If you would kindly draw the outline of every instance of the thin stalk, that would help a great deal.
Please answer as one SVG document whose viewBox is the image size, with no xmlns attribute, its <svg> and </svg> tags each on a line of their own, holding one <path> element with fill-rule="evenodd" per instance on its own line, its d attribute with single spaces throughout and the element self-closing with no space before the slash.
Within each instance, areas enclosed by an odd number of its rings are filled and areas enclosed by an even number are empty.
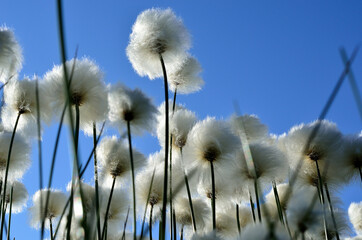
<svg viewBox="0 0 362 240">
<path fill-rule="evenodd" d="M 128 221 L 129 214 L 130 208 L 128 208 L 128 209 L 125 222 L 124 225 L 122 236 L 122 240 L 126 239 L 125 238 L 125 231 Z"/>
<path fill-rule="evenodd" d="M 93 138 L 94 148 L 93 152 L 94 158 L 94 168 L 95 188 L 95 192 L 96 202 L 95 200 L 96 206 L 97 225 L 97 229 L 98 239 L 101 239 L 100 217 L 99 208 L 99 197 L 98 178 L 98 173 L 97 160 L 96 149 L 97 143 L 97 139 L 96 126 L 94 122 L 93 124 Z"/>
<path fill-rule="evenodd" d="M 78 154 L 79 137 L 80 120 L 80 114 L 79 105 L 77 104 L 75 104 L 76 116 L 76 117 L 75 134 L 74 132 L 75 136 L 75 149 L 77 156 Z M 78 163 L 78 167 L 79 169 L 79 165 Z"/>
<path fill-rule="evenodd" d="M 259 222 L 262 222 L 261 215 L 260 205 L 259 198 L 258 188 L 257 179 L 254 179 L 254 185 L 255 195 L 257 207 L 257 210 Z"/>
<path fill-rule="evenodd" d="M 149 227 L 149 232 L 150 240 L 152 240 L 152 223 L 153 225 L 152 220 L 153 208 L 153 204 L 151 204 L 150 212 Z"/>
<path fill-rule="evenodd" d="M 275 181 L 272 181 L 273 190 L 274 194 L 277 207 L 280 221 L 283 225 L 284 224 L 283 215 L 283 213 L 281 205 L 279 196 L 276 185 Z"/>
<path fill-rule="evenodd" d="M 240 235 L 241 230 L 240 223 L 239 208 L 239 204 L 236 204 L 236 216 L 238 231 Z"/>
<path fill-rule="evenodd" d="M 39 169 L 39 189 L 43 189 L 43 175 L 42 158 L 42 154 L 41 135 L 40 113 L 39 98 L 38 79 L 37 77 L 36 80 L 36 87 L 35 91 L 36 99 L 37 119 L 37 124 L 38 142 L 38 151 Z M 41 198 L 40 201 L 41 208 L 39 209 L 40 213 L 40 216 L 42 216 L 43 202 L 43 198 Z M 42 238 L 44 236 L 41 236 L 41 240 Z"/>
<path fill-rule="evenodd" d="M 173 210 L 173 215 L 172 213 L 173 221 L 173 235 L 174 233 L 173 239 L 176 240 L 177 238 L 177 232 L 176 228 L 177 226 L 176 221 L 176 217 L 175 210 Z"/>
<path fill-rule="evenodd" d="M 360 165 L 359 167 L 358 167 L 361 179 L 361 183 L 362 181 L 362 170 Z"/>
<path fill-rule="evenodd" d="M 143 237 L 144 231 L 144 227 L 146 216 L 149 200 L 151 194 L 153 182 L 154 180 L 155 170 L 154 168 L 153 172 L 150 185 L 147 198 L 144 214 L 142 224 L 140 238 L 141 240 Z"/>
<path fill-rule="evenodd" d="M 177 92 L 177 88 L 176 86 L 174 93 L 173 101 L 172 112 L 174 113 L 176 105 L 176 98 Z"/>
<path fill-rule="evenodd" d="M 115 178 L 114 176 L 111 189 L 106 210 L 104 222 L 102 235 L 102 239 L 104 239 L 105 233 L 106 228 L 108 219 L 108 215 L 110 207 L 113 194 L 115 184 L 116 180 L 116 176 Z"/>
<path fill-rule="evenodd" d="M 249 193 L 249 197 L 251 210 L 254 222 L 255 224 L 256 220 L 255 212 L 255 208 L 251 195 L 251 193 Z"/>
<path fill-rule="evenodd" d="M 7 240 L 10 240 L 10 231 L 11 223 L 12 209 L 13 193 L 13 186 L 11 187 L 10 200 L 10 206 L 9 210 L 8 223 L 7 238 Z"/>
<path fill-rule="evenodd" d="M 337 224 L 335 218 L 334 211 L 331 200 L 329 190 L 326 182 L 325 181 L 324 185 L 327 197 L 327 198 L 329 205 L 331 215 L 333 223 L 335 229 L 336 235 L 337 240 L 341 240 L 340 239 L 338 231 Z"/>
<path fill-rule="evenodd" d="M 70 204 L 70 200 L 71 198 L 69 197 L 66 203 L 64 208 L 63 209 L 62 214 L 61 214 L 59 219 L 59 223 L 63 220 L 62 219 L 64 216 L 68 206 Z M 54 234 L 54 237 L 55 239 L 60 226 L 60 223 L 59 225 L 58 223 L 56 230 Z"/>
<path fill-rule="evenodd" d="M 136 195 L 135 188 L 136 190 L 135 183 L 135 175 L 133 155 L 132 146 L 131 134 L 130 121 L 127 121 L 127 129 L 129 146 L 129 150 L 131 167 L 132 186 L 133 188 L 133 222 L 134 240 L 136 240 L 136 232 L 137 234 L 136 227 Z"/>
<path fill-rule="evenodd" d="M 51 217 L 49 218 L 50 226 L 50 239 L 53 240 L 54 239 L 53 234 L 53 229 Z"/>
<path fill-rule="evenodd" d="M 289 225 L 286 213 L 283 209 L 284 219 L 285 225 L 289 235 L 292 240 L 292 235 Z"/>
<path fill-rule="evenodd" d="M 73 203 L 74 193 L 74 184 L 71 185 L 70 203 L 70 207 L 69 212 L 67 218 L 67 223 L 66 227 L 67 231 L 66 239 L 69 240 L 70 240 L 70 235 L 72 220 L 71 222 L 72 218 L 73 207 L 74 201 Z"/>
<path fill-rule="evenodd" d="M 169 162 L 170 160 L 169 166 L 170 176 L 169 181 L 170 199 L 170 230 L 171 240 L 177 240 L 172 236 L 174 236 L 173 223 L 174 219 L 173 218 L 173 203 L 172 184 L 172 146 L 173 136 L 171 133 L 170 140 L 170 151 L 169 155 L 170 157 Z"/>
<path fill-rule="evenodd" d="M 193 206 L 191 194 L 188 178 L 185 168 L 183 166 L 184 172 L 184 178 L 187 191 L 187 192 L 189 203 L 192 218 L 192 222 L 194 231 L 195 233 L 197 230 L 196 222 L 195 217 Z M 181 160 L 182 164 L 183 163 L 183 159 L 182 148 L 180 148 Z"/>
<path fill-rule="evenodd" d="M 3 232 L 2 230 L 4 226 L 5 218 L 5 203 L 6 189 L 8 174 L 9 170 L 9 166 L 11 155 L 13 145 L 16 131 L 20 117 L 22 113 L 23 112 L 19 112 L 16 119 L 15 125 L 13 130 L 11 139 L 9 147 L 8 156 L 7 160 L 6 165 L 5 175 L 3 183 L 4 185 L 3 191 L 2 206 L 2 213 L 1 224 L 0 239 L 3 239 Z"/>
<path fill-rule="evenodd" d="M 212 211 L 212 218 L 213 230 L 216 230 L 216 211 L 215 190 L 215 183 L 214 168 L 213 163 L 211 160 L 210 162 L 211 175 L 212 187 L 211 205 Z"/>
<path fill-rule="evenodd" d="M 168 168 L 169 136 L 169 112 L 168 91 L 168 85 L 166 68 L 164 62 L 163 58 L 161 54 L 159 54 L 161 64 L 163 72 L 164 79 L 165 101 L 165 153 L 164 174 L 164 184 L 162 210 L 161 219 L 161 223 L 160 239 L 163 240 L 165 239 L 166 219 L 167 194 L 168 174 Z"/>
<path fill-rule="evenodd" d="M 329 240 L 327 228 L 326 216 L 325 207 L 325 201 L 323 191 L 323 183 L 322 178 L 320 172 L 318 161 L 317 160 L 315 161 L 318 177 L 318 190 L 323 210 L 323 214 L 324 230 L 326 240 Z"/>
<path fill-rule="evenodd" d="M 302 234 L 302 240 L 305 240 L 305 232 L 304 231 L 300 234 Z"/>
</svg>

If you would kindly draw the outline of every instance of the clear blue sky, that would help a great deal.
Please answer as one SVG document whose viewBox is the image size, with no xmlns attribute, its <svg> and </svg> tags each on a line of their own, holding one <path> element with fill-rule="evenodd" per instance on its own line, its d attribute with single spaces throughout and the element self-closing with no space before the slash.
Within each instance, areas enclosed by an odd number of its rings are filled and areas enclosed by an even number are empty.
<svg viewBox="0 0 362 240">
<path fill-rule="evenodd" d="M 163 100 L 163 82 L 159 79 L 152 81 L 138 76 L 134 71 L 126 56 L 125 51 L 133 23 L 140 12 L 151 7 L 172 8 L 182 19 L 192 35 L 193 47 L 190 52 L 198 58 L 203 68 L 204 87 L 200 92 L 190 95 L 179 96 L 178 101 L 197 113 L 200 120 L 208 115 L 227 119 L 233 112 L 233 99 L 238 102 L 243 113 L 253 113 L 259 116 L 262 122 L 268 125 L 271 133 L 281 134 L 296 124 L 313 121 L 317 118 L 342 70 L 343 66 L 338 50 L 343 45 L 349 54 L 362 39 L 362 2 L 358 0 L 348 1 L 213 1 L 206 0 L 164 1 L 139 0 L 135 1 L 113 1 L 69 0 L 64 3 L 66 37 L 68 58 L 72 57 L 77 45 L 79 49 L 78 56 L 88 56 L 96 61 L 105 73 L 107 83 L 114 83 L 120 81 L 132 88 L 139 87 L 151 97 L 158 106 Z M 14 29 L 17 38 L 23 48 L 25 61 L 21 75 L 37 74 L 41 76 L 55 64 L 59 64 L 60 60 L 55 1 L 3 0 L 0 6 L 0 25 L 5 24 Z M 348 134 L 360 132 L 362 126 L 348 81 L 346 81 L 326 118 L 335 122 L 343 133 Z M 70 167 L 66 140 L 68 131 L 64 131 L 57 160 L 54 187 L 64 190 L 70 178 Z M 27 224 L 27 212 L 13 216 L 12 231 L 17 239 L 34 239 L 39 236 L 37 231 L 31 229 Z M 38 167 L 36 145 L 34 144 L 32 166 L 23 179 L 31 197 L 38 188 Z M 56 125 L 48 126 L 43 137 L 45 180 L 49 171 L 49 163 L 53 146 Z M 362 200 L 362 183 L 355 183 L 338 191 L 344 202 L 343 208 L 347 208 L 350 202 Z M 148 135 L 135 139 L 135 146 L 145 154 L 158 151 L 159 147 L 155 138 Z M 352 67 L 360 88 L 362 88 L 362 53 L 361 51 Z M 92 141 L 88 138 L 82 138 L 82 160 L 87 159 Z M 91 170 L 85 180 L 91 181 Z"/>
</svg>

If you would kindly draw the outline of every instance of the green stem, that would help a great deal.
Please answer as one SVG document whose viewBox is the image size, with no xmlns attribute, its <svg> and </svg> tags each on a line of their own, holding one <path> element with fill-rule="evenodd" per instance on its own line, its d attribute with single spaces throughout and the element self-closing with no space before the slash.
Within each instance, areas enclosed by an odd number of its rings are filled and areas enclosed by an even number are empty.
<svg viewBox="0 0 362 240">
<path fill-rule="evenodd" d="M 317 188 L 319 193 L 320 199 L 322 205 L 323 211 L 323 215 L 324 231 L 326 240 L 329 240 L 327 228 L 326 216 L 325 207 L 325 201 L 323 191 L 323 183 L 322 178 L 320 172 L 318 161 L 315 161 L 318 177 L 318 188 Z"/>
<path fill-rule="evenodd" d="M 11 187 L 10 200 L 10 206 L 9 210 L 8 223 L 7 240 L 10 240 L 10 232 L 11 222 L 12 210 L 13 194 L 13 186 Z"/>
<path fill-rule="evenodd" d="M 170 140 L 170 150 L 169 157 L 170 155 L 169 162 L 170 160 L 169 166 L 170 172 L 169 185 L 170 195 L 170 230 L 171 240 L 176 240 L 176 238 L 174 238 L 174 234 L 173 223 L 174 219 L 173 218 L 173 200 L 172 183 L 172 146 L 173 136 L 171 133 Z"/>
<path fill-rule="evenodd" d="M 240 223 L 239 208 L 239 204 L 236 204 L 236 216 L 238 231 L 240 235 L 241 230 Z"/>
<path fill-rule="evenodd" d="M 257 210 L 259 222 L 262 222 L 261 215 L 260 205 L 259 198 L 258 188 L 257 179 L 254 179 L 254 186 L 256 201 L 257 206 Z"/>
<path fill-rule="evenodd" d="M 142 224 L 140 238 L 141 240 L 143 237 L 144 231 L 144 227 L 146 216 L 148 206 L 151 193 L 152 189 L 153 182 L 154 180 L 155 170 L 154 168 L 153 172 L 150 185 L 147 198 L 144 214 Z"/>
<path fill-rule="evenodd" d="M 184 226 L 182 224 L 180 236 L 180 240 L 183 240 L 183 230 Z"/>
<path fill-rule="evenodd" d="M 136 232 L 137 234 L 136 227 L 136 193 L 135 188 L 136 190 L 135 183 L 135 176 L 134 163 L 133 156 L 132 145 L 131 134 L 130 121 L 127 121 L 127 129 L 129 146 L 129 150 L 131 167 L 132 186 L 133 188 L 133 220 L 134 240 L 136 240 Z"/>
<path fill-rule="evenodd" d="M 161 222 L 161 226 L 160 239 L 163 240 L 165 239 L 166 219 L 167 194 L 168 174 L 168 168 L 169 136 L 169 112 L 168 91 L 168 85 L 166 68 L 164 62 L 163 58 L 161 54 L 159 54 L 161 64 L 163 72 L 164 79 L 165 105 L 165 153 L 164 174 L 164 183 L 163 198 L 162 209 Z"/>
<path fill-rule="evenodd" d="M 98 239 L 101 239 L 100 217 L 99 206 L 99 197 L 98 178 L 98 174 L 97 157 L 96 153 L 97 139 L 96 126 L 94 122 L 93 125 L 93 138 L 94 148 L 93 152 L 94 156 L 94 169 L 95 187 L 95 192 L 96 202 L 95 200 L 96 206 L 97 225 L 97 229 Z"/>
<path fill-rule="evenodd" d="M 115 178 L 114 176 L 111 189 L 109 197 L 107 206 L 105 216 L 104 222 L 103 226 L 102 239 L 104 239 L 106 232 L 106 228 L 108 220 L 108 215 L 110 207 L 113 194 L 115 184 L 116 180 L 116 176 Z"/>
<path fill-rule="evenodd" d="M 124 225 L 122 236 L 122 240 L 126 239 L 125 238 L 125 232 L 126 234 L 125 230 L 128 222 L 129 213 L 130 209 L 129 207 L 128 209 L 125 222 Z"/>
<path fill-rule="evenodd" d="M 254 222 L 255 224 L 256 220 L 255 212 L 255 208 L 251 195 L 251 193 L 249 193 L 249 197 L 251 210 Z"/>
<path fill-rule="evenodd" d="M 149 227 L 149 232 L 150 240 L 152 240 L 152 223 L 153 225 L 152 220 L 153 208 L 153 204 L 151 204 L 150 212 Z"/>
<path fill-rule="evenodd" d="M 175 210 L 173 210 L 173 215 L 172 213 L 173 221 L 173 235 L 174 233 L 173 239 L 177 240 L 175 239 L 177 239 L 177 233 L 176 226 L 177 228 L 176 221 L 176 217 Z"/>
<path fill-rule="evenodd" d="M 53 234 L 53 229 L 52 222 L 51 218 L 49 218 L 50 226 L 50 239 L 53 240 L 54 239 Z"/>
<path fill-rule="evenodd" d="M 328 203 L 329 203 L 330 211 L 333 223 L 335 230 L 337 240 L 341 240 L 340 239 L 338 231 L 337 224 L 335 218 L 334 211 L 331 200 L 329 191 L 326 181 L 324 184 L 327 197 Z"/>
<path fill-rule="evenodd" d="M 272 181 L 273 190 L 274 194 L 277 207 L 280 221 L 283 225 L 284 224 L 283 215 L 282 209 L 279 196 L 276 185 L 275 181 Z"/>
<path fill-rule="evenodd" d="M 213 230 L 216 230 L 216 209 L 215 192 L 216 194 L 215 187 L 215 183 L 214 168 L 213 163 L 214 162 L 210 161 L 211 174 L 212 188 L 211 204 L 212 212 L 212 218 Z"/>
<path fill-rule="evenodd" d="M 359 169 L 359 173 L 361 178 L 361 183 L 362 181 L 362 170 L 360 165 L 358 168 Z"/>
<path fill-rule="evenodd" d="M 13 130 L 11 139 L 9 147 L 8 156 L 7 160 L 6 165 L 5 175 L 3 183 L 4 184 L 2 202 L 2 213 L 1 224 L 0 239 L 3 239 L 3 232 L 2 230 L 4 226 L 5 218 L 5 204 L 6 188 L 8 175 L 9 169 L 9 165 L 11 157 L 11 154 L 15 136 L 16 131 L 20 117 L 22 113 L 20 112 L 19 112 L 16 119 L 15 125 Z"/>
<path fill-rule="evenodd" d="M 174 113 L 176 105 L 176 100 L 177 90 L 177 86 L 175 89 L 173 100 L 172 112 Z"/>
</svg>

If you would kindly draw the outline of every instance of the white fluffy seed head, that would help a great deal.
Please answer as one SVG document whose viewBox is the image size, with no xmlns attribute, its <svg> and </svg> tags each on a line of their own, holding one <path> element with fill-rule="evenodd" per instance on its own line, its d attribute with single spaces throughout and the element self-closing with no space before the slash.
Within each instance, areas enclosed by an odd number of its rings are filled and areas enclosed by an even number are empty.
<svg viewBox="0 0 362 240">
<path fill-rule="evenodd" d="M 180 155 L 180 149 L 184 147 L 187 141 L 188 135 L 192 128 L 196 123 L 197 119 L 194 113 L 186 109 L 178 109 L 174 113 L 170 112 L 169 123 L 169 130 L 170 136 L 172 133 L 172 149 L 174 155 Z M 165 119 L 163 114 L 163 117 L 160 117 L 157 128 L 157 136 L 161 146 L 163 149 L 165 146 Z"/>
<path fill-rule="evenodd" d="M 92 134 L 92 126 L 94 122 L 102 122 L 106 119 L 108 111 L 107 93 L 103 78 L 103 74 L 97 65 L 91 60 L 87 58 L 81 59 L 73 59 L 66 62 L 66 67 L 69 79 L 71 76 L 70 91 L 70 96 L 73 113 L 73 117 L 75 120 L 75 105 L 79 106 L 80 116 L 80 128 L 88 134 Z M 65 86 L 63 65 L 53 66 L 53 69 L 45 74 L 44 79 L 48 89 L 47 93 L 51 101 L 51 105 L 56 116 L 56 120 L 59 119 L 65 105 L 67 98 L 67 94 L 64 85 Z M 68 121 L 69 117 L 66 110 L 65 120 Z"/>
<path fill-rule="evenodd" d="M 129 179 L 130 175 L 131 167 L 131 163 L 128 144 L 126 141 L 117 139 L 117 136 L 111 137 L 104 137 L 100 143 L 97 149 L 97 155 L 99 162 L 100 176 L 104 183 L 106 185 L 110 187 L 114 178 L 118 179 L 117 183 L 122 184 Z M 133 148 L 132 150 L 133 156 L 133 160 L 134 168 L 136 171 L 144 165 L 146 161 L 144 155 Z"/>
<path fill-rule="evenodd" d="M 196 123 L 189 133 L 187 143 L 184 149 L 184 154 L 185 164 L 191 168 L 196 167 L 201 170 L 201 169 L 210 171 L 210 162 L 213 162 L 215 169 L 230 169 L 234 167 L 233 160 L 233 154 L 235 150 L 239 145 L 239 140 L 232 134 L 227 122 L 219 121 L 214 118 L 209 117 L 204 120 Z"/>
<path fill-rule="evenodd" d="M 16 181 L 15 180 L 12 184 L 8 184 L 6 190 L 5 203 L 6 201 L 7 207 L 7 212 L 9 212 L 10 208 L 11 193 L 11 189 L 13 188 L 12 205 L 12 213 L 18 213 L 22 212 L 22 211 L 26 205 L 28 198 L 28 193 L 26 188 L 24 184 L 20 182 Z"/>
<path fill-rule="evenodd" d="M 12 148 L 11 157 L 9 163 L 9 168 L 8 181 L 12 181 L 21 178 L 30 165 L 30 146 L 21 135 L 15 135 L 15 136 Z M 9 149 L 12 133 L 6 132 L 0 132 L 0 176 L 2 180 L 5 176 L 6 164 L 7 162 Z"/>
<path fill-rule="evenodd" d="M 278 209 L 276 201 L 276 197 L 274 193 L 274 189 L 272 188 L 268 194 L 266 194 L 265 199 L 265 203 L 267 208 L 269 212 L 274 218 L 278 216 Z M 287 202 L 288 204 L 287 197 L 287 193 L 289 186 L 289 184 L 287 183 L 277 184 L 276 187 L 278 196 L 281 207 L 285 212 L 287 208 Z"/>
<path fill-rule="evenodd" d="M 239 136 L 239 133 L 243 128 L 248 141 L 251 142 L 257 141 L 264 140 L 268 138 L 268 127 L 260 122 L 259 118 L 255 115 L 251 115 L 245 114 L 246 115 L 239 116 L 233 115 L 230 119 L 229 121 L 231 125 L 232 132 L 237 136 Z"/>
<path fill-rule="evenodd" d="M 329 185 L 340 183 L 340 180 L 344 178 L 343 171 L 335 171 L 341 160 L 341 156 L 342 136 L 336 125 L 326 120 L 321 121 L 315 121 L 309 124 L 302 124 L 291 129 L 286 137 L 282 139 L 290 165 L 293 170 L 297 167 L 298 163 L 302 158 L 303 164 L 301 169 L 299 172 L 302 178 L 306 178 L 308 183 L 309 179 L 312 185 L 315 185 L 314 180 L 318 178 L 316 167 L 316 160 L 319 166 L 322 177 L 324 177 L 323 181 L 329 183 Z M 320 128 L 310 143 L 308 149 L 305 148 L 310 136 L 316 127 Z"/>
<path fill-rule="evenodd" d="M 251 224 L 246 227 L 242 232 L 239 238 L 241 240 L 262 239 L 268 239 L 285 240 L 289 240 L 290 238 L 284 227 L 279 224 L 274 225 L 273 231 L 271 232 L 269 227 L 267 224 L 263 223 L 257 223 L 255 224 Z"/>
<path fill-rule="evenodd" d="M 14 75 L 16 75 L 20 70 L 22 66 L 23 58 L 22 54 L 22 50 L 20 46 L 16 40 L 14 34 L 12 30 L 6 27 L 0 27 L 0 82 L 5 83 L 12 79 Z"/>
<path fill-rule="evenodd" d="M 243 151 L 241 149 L 236 153 L 236 157 L 238 166 L 235 170 L 236 177 L 252 192 L 254 191 L 254 179 L 257 179 L 259 186 L 261 190 L 265 190 L 265 188 L 271 185 L 272 181 L 280 182 L 284 181 L 287 176 L 288 172 L 287 160 L 284 155 L 279 149 L 274 146 L 270 146 L 265 144 L 255 142 L 250 144 L 249 146 L 253 164 L 254 168 L 253 170 L 252 165 L 248 164 Z"/>
<path fill-rule="evenodd" d="M 61 214 L 64 208 L 67 201 L 67 197 L 64 193 L 59 190 L 55 190 L 53 189 L 49 190 L 43 189 L 36 192 L 33 196 L 33 206 L 29 208 L 30 218 L 30 225 L 34 228 L 38 229 L 41 227 L 42 217 L 45 213 L 45 205 L 47 193 L 49 192 L 49 199 L 47 213 L 45 220 L 45 225 L 49 230 L 49 220 L 50 218 L 54 226 L 57 219 Z"/>
<path fill-rule="evenodd" d="M 192 217 L 190 208 L 189 199 L 186 197 L 175 198 L 177 199 L 174 202 L 175 206 L 174 206 L 176 218 L 176 221 L 178 224 L 191 229 L 192 227 Z M 201 199 L 195 198 L 193 198 L 192 201 L 195 219 L 197 228 L 201 230 L 202 229 L 204 228 L 205 224 L 208 219 L 210 215 L 210 209 L 206 203 Z"/>
<path fill-rule="evenodd" d="M 92 186 L 84 182 L 80 182 L 81 184 L 82 195 L 85 213 L 86 211 L 87 213 L 93 211 L 95 206 L 95 188 Z M 71 190 L 72 185 L 72 181 L 70 181 L 67 186 L 67 191 L 70 192 Z M 79 185 L 75 185 L 75 187 L 74 192 L 80 191 L 79 190 Z"/>
<path fill-rule="evenodd" d="M 131 130 L 131 134 L 142 134 L 145 130 L 151 132 L 153 131 L 155 124 L 156 119 L 156 115 L 158 112 L 156 108 L 152 103 L 151 99 L 146 96 L 140 89 L 136 89 L 132 90 L 125 86 L 118 83 L 117 85 L 110 87 L 108 96 L 109 106 L 110 110 L 109 111 L 108 117 L 112 124 L 119 128 L 121 132 L 127 126 L 127 122 L 130 122 Z"/>
<path fill-rule="evenodd" d="M 36 82 L 38 79 L 35 75 L 32 80 L 26 76 L 22 81 L 14 80 L 5 86 L 4 91 L 5 106 L 2 110 L 2 115 L 4 127 L 7 131 L 12 131 L 14 127 L 18 114 L 21 113 L 17 129 L 21 133 L 25 136 L 37 136 L 37 112 L 36 89 Z M 40 80 L 38 84 L 39 101 L 40 119 L 49 124 L 52 114 L 46 87 Z"/>
<path fill-rule="evenodd" d="M 141 76 L 147 76 L 152 79 L 162 76 L 162 70 L 160 60 L 160 54 L 163 56 L 167 71 L 172 72 L 180 65 L 187 55 L 186 52 L 190 47 L 191 43 L 189 34 L 183 24 L 181 19 L 175 16 L 175 15 L 171 9 L 164 9 L 153 8 L 144 11 L 140 14 L 138 16 L 133 26 L 129 44 L 126 50 L 127 55 L 135 71 Z"/>
<path fill-rule="evenodd" d="M 353 202 L 351 203 L 348 209 L 348 213 L 350 221 L 352 224 L 355 230 L 358 235 L 362 235 L 362 201 L 358 203 Z"/>
<path fill-rule="evenodd" d="M 337 169 L 341 170 L 345 170 L 345 172 L 346 180 L 350 180 L 351 178 L 355 178 L 359 177 L 359 169 L 362 168 L 362 136 L 357 134 L 355 135 L 347 136 L 343 137 L 344 146 L 341 164 L 340 168 Z"/>
<path fill-rule="evenodd" d="M 200 90 L 204 83 L 203 79 L 199 76 L 202 70 L 200 65 L 196 58 L 192 57 L 193 56 L 188 56 L 182 63 L 180 67 L 173 72 L 170 72 L 168 75 L 169 86 L 171 91 L 176 92 L 182 94 L 187 94 L 195 92 Z"/>
<path fill-rule="evenodd" d="M 209 231 L 211 232 L 201 233 L 194 233 L 192 236 L 191 240 L 220 240 L 223 239 L 218 236 L 217 235 L 215 231 Z"/>
</svg>

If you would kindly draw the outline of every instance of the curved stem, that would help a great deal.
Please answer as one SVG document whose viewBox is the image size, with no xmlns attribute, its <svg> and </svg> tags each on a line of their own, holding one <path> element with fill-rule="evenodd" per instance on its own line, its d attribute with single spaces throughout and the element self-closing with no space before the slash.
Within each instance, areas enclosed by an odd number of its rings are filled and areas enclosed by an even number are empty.
<svg viewBox="0 0 362 240">
<path fill-rule="evenodd" d="M 11 222 L 12 210 L 13 194 L 13 186 L 11 187 L 10 200 L 10 206 L 9 210 L 8 223 L 7 240 L 10 240 L 10 230 Z"/>
<path fill-rule="evenodd" d="M 132 186 L 133 188 L 133 226 L 134 236 L 134 240 L 136 240 L 136 201 L 136 197 L 135 188 L 136 190 L 135 183 L 135 178 L 134 165 L 133 156 L 132 145 L 131 134 L 130 121 L 127 121 L 127 129 L 129 146 L 129 150 L 131 167 Z"/>
<path fill-rule="evenodd" d="M 212 218 L 213 230 L 217 229 L 216 228 L 216 211 L 215 190 L 215 183 L 214 168 L 213 163 L 214 162 L 210 161 L 211 174 L 212 188 L 211 204 L 212 212 Z"/>
<path fill-rule="evenodd" d="M 147 198 L 144 214 L 142 224 L 140 238 L 141 240 L 143 237 L 144 231 L 144 227 L 146 216 L 148 206 L 151 193 L 152 189 L 153 182 L 154 180 L 155 170 L 154 168 L 153 172 L 150 185 Z"/>
<path fill-rule="evenodd" d="M 337 224 L 335 218 L 334 211 L 331 200 L 328 187 L 326 181 L 324 184 L 327 197 L 328 203 L 329 203 L 330 211 L 333 223 L 335 230 L 337 240 L 341 240 L 340 239 L 338 231 Z"/>
<path fill-rule="evenodd" d="M 164 183 L 163 198 L 162 209 L 161 222 L 161 226 L 160 239 L 163 240 L 165 239 L 166 219 L 167 194 L 168 174 L 168 167 L 169 135 L 169 112 L 168 91 L 168 85 L 166 68 L 164 62 L 163 58 L 161 54 L 159 54 L 161 64 L 163 72 L 164 81 L 165 99 L 165 153 L 164 174 Z"/>
<path fill-rule="evenodd" d="M 53 229 L 52 222 L 51 218 L 49 218 L 50 226 L 50 239 L 53 240 L 54 239 L 53 234 Z"/>
<path fill-rule="evenodd" d="M 4 226 L 5 216 L 5 204 L 6 188 L 8 175 L 9 169 L 9 164 L 10 162 L 12 149 L 16 132 L 16 131 L 20 117 L 22 113 L 20 112 L 19 112 L 16 119 L 15 125 L 13 130 L 11 139 L 9 147 L 8 156 L 7 160 L 6 165 L 5 175 L 3 183 L 4 184 L 2 202 L 2 213 L 1 224 L 0 239 L 3 239 L 3 232 L 2 230 Z"/>
<path fill-rule="evenodd" d="M 282 209 L 279 196 L 276 185 L 275 181 L 272 181 L 273 190 L 276 203 L 278 211 L 279 217 L 281 223 L 284 224 L 283 215 Z"/>
<path fill-rule="evenodd" d="M 169 180 L 170 202 L 170 232 L 171 240 L 176 240 L 176 238 L 174 238 L 174 232 L 173 225 L 174 221 L 173 214 L 173 200 L 172 183 L 172 146 L 173 136 L 171 133 L 170 138 L 170 154 L 169 152 L 170 160 L 169 167 L 170 175 Z"/>
<path fill-rule="evenodd" d="M 96 202 L 95 200 L 96 205 L 96 209 L 97 225 L 97 229 L 98 239 L 101 239 L 100 217 L 99 208 L 99 196 L 98 179 L 98 175 L 97 158 L 96 151 L 97 141 L 96 126 L 94 122 L 93 124 L 93 138 L 94 148 L 93 152 L 94 158 L 94 168 L 95 188 L 95 192 Z"/>
<path fill-rule="evenodd" d="M 116 176 L 115 178 L 114 176 L 111 189 L 106 210 L 104 222 L 103 226 L 102 239 L 104 239 L 105 235 L 106 225 L 107 227 L 108 215 L 110 207 L 113 194 L 115 184 L 116 180 Z"/>
<path fill-rule="evenodd" d="M 240 222 L 239 209 L 239 204 L 236 204 L 236 216 L 238 231 L 240 235 L 241 230 L 240 226 Z"/>
</svg>

